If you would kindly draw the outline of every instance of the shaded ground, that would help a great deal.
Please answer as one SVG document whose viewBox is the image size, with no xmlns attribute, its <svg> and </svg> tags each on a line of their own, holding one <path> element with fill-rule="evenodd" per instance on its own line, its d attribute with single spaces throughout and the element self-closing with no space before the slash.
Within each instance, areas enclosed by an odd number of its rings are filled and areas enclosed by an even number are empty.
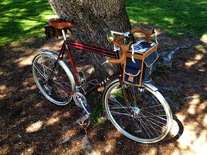
<svg viewBox="0 0 207 155">
<path fill-rule="evenodd" d="M 86 134 L 85 130 L 79 126 L 75 126 L 64 132 L 63 128 L 73 123 L 78 118 L 77 114 L 81 113 L 80 109 L 73 104 L 61 107 L 52 104 L 45 99 L 39 92 L 34 83 L 31 70 L 31 61 L 37 50 L 42 47 L 41 41 L 35 40 L 28 40 L 25 44 L 21 45 L 14 43 L 7 48 L 0 48 L 1 57 L 0 60 L 0 155 L 22 154 L 26 155 L 35 154 L 50 154 L 54 155 L 63 154 L 69 154 L 73 155 L 84 154 L 83 136 Z M 87 136 L 91 144 L 96 152 L 101 154 L 126 155 L 124 154 L 137 155 L 148 154 L 153 155 L 162 154 L 166 155 L 173 154 L 205 154 L 205 147 L 207 147 L 207 85 L 206 81 L 207 77 L 207 43 L 194 39 L 177 40 L 161 34 L 159 37 L 160 45 L 160 51 L 170 51 L 177 47 L 185 45 L 192 45 L 190 48 L 177 50 L 171 68 L 167 68 L 163 67 L 156 72 L 154 78 L 156 84 L 160 86 L 162 92 L 173 101 L 172 109 L 184 126 L 184 131 L 177 141 L 172 141 L 171 143 L 149 144 L 143 144 L 137 143 L 121 135 L 112 125 L 108 120 L 103 126 L 97 123 L 90 125 L 87 129 Z M 58 43 L 53 47 L 46 43 L 43 47 L 58 48 Z M 62 140 L 71 136 L 71 138 L 68 142 L 61 144 Z M 173 130 L 176 134 L 178 127 L 175 125 Z"/>
</svg>

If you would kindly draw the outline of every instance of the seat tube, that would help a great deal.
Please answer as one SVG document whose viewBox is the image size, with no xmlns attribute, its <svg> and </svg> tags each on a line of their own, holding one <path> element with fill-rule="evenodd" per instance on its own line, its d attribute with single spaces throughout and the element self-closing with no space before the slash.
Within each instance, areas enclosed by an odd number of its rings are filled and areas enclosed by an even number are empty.
<svg viewBox="0 0 207 155">
<path fill-rule="evenodd" d="M 66 39 L 66 34 L 63 28 L 61 31 L 65 42 Z"/>
</svg>

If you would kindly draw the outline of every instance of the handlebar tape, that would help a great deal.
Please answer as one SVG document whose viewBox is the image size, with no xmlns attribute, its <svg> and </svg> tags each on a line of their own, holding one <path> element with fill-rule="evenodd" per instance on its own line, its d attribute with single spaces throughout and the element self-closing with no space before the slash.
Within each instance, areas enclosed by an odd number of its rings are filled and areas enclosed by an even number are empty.
<svg viewBox="0 0 207 155">
<path fill-rule="evenodd" d="M 129 51 L 130 45 L 134 42 L 132 41 L 131 41 L 127 44 L 120 44 L 119 41 L 124 38 L 124 35 L 119 35 L 121 36 L 118 36 L 112 41 L 114 45 L 115 45 L 121 48 L 122 53 L 122 57 L 119 59 L 109 59 L 108 62 L 114 64 L 118 64 L 124 62 L 126 59 L 128 49 Z M 155 33 L 154 30 L 155 29 L 147 30 L 133 29 L 135 30 L 131 30 L 130 33 L 130 34 L 139 33 L 144 33 L 146 36 L 146 41 L 149 42 L 150 40 L 150 36 Z"/>
<path fill-rule="evenodd" d="M 109 59 L 109 63 L 116 64 L 118 64 L 124 62 L 126 60 L 127 52 L 128 51 L 130 46 L 132 42 L 131 42 L 127 44 L 121 44 L 119 47 L 121 48 L 122 54 L 121 58 L 119 59 Z"/>
</svg>

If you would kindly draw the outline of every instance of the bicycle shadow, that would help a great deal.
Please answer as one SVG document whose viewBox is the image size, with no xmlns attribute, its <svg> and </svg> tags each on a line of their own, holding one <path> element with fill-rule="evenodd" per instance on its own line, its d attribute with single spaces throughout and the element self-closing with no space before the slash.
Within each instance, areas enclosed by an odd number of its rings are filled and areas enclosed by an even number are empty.
<svg viewBox="0 0 207 155">
<path fill-rule="evenodd" d="M 182 135 L 184 131 L 184 127 L 182 123 L 177 117 L 174 113 L 173 115 L 173 119 L 174 121 L 172 129 L 173 128 L 175 127 L 176 129 L 177 127 L 177 133 L 175 134 L 170 133 L 168 136 L 159 142 L 157 143 L 155 143 L 159 145 L 162 144 L 166 144 L 173 143 L 179 139 Z"/>
</svg>

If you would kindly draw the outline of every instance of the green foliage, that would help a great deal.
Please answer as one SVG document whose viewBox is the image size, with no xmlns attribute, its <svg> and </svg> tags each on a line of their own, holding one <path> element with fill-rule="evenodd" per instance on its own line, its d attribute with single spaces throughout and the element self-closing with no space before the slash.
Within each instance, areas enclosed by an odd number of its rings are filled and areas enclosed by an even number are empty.
<svg viewBox="0 0 207 155">
<path fill-rule="evenodd" d="M 92 109 L 91 119 L 91 123 L 97 123 L 102 125 L 104 124 L 104 120 L 101 118 L 101 114 L 102 115 L 104 110 L 101 98 L 101 94 L 94 93 L 92 94 L 87 98 L 90 103 L 92 103 L 89 105 L 95 106 Z"/>
<path fill-rule="evenodd" d="M 30 96 L 30 100 L 36 100 L 37 98 L 37 93 L 35 92 L 33 93 L 31 93 Z"/>
<path fill-rule="evenodd" d="M 195 1 L 187 0 L 172 0 L 174 1 L 166 0 L 126 0 L 126 6 L 129 18 L 132 24 L 148 25 L 155 26 L 175 37 L 200 37 L 205 33 L 207 33 L 206 27 L 207 23 L 207 1 L 205 0 L 193 0 Z"/>
<path fill-rule="evenodd" d="M 201 45 L 197 45 L 196 48 L 198 50 L 204 54 L 207 54 L 207 50 L 206 50 L 205 46 Z"/>
<path fill-rule="evenodd" d="M 164 95 L 173 101 L 175 101 L 176 103 L 177 99 L 177 95 L 173 92 L 169 92 Z"/>
<path fill-rule="evenodd" d="M 170 67 L 164 64 L 163 64 L 159 66 L 158 70 L 161 72 L 167 72 L 170 68 Z"/>
<path fill-rule="evenodd" d="M 101 125 L 105 124 L 104 123 L 104 121 L 101 116 L 103 114 L 104 108 L 103 110 L 103 105 L 101 104 L 97 104 L 93 110 L 91 116 L 91 123 L 94 124 L 92 123 L 97 123 Z"/>
<path fill-rule="evenodd" d="M 32 0 L 27 1 L 17 0 L 5 0 L 2 2 L 0 2 L 0 11 L 1 15 L 0 22 L 0 46 L 2 46 L 6 44 L 8 44 L 14 41 L 25 41 L 26 39 L 34 37 L 35 38 L 44 36 L 44 26 L 47 21 L 49 17 L 49 15 L 54 15 L 54 14 L 48 2 L 49 1 L 41 0 Z"/>
</svg>

